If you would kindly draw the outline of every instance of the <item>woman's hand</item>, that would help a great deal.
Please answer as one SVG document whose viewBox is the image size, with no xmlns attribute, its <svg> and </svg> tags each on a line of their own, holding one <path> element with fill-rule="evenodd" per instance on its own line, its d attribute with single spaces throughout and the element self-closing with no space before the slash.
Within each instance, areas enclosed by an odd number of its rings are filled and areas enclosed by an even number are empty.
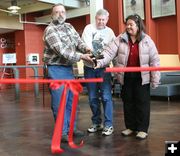
<svg viewBox="0 0 180 156">
<path fill-rule="evenodd" d="M 101 68 L 99 64 L 97 62 L 95 67 L 94 65 L 94 69 L 96 69 Z"/>
</svg>

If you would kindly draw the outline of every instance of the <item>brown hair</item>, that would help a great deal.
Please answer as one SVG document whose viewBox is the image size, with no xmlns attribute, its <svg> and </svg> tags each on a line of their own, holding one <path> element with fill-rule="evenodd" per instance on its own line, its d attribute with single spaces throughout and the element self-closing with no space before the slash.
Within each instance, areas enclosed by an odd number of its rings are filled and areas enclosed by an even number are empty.
<svg viewBox="0 0 180 156">
<path fill-rule="evenodd" d="M 137 40 L 140 41 L 141 39 L 142 32 L 145 32 L 145 27 L 143 21 L 139 15 L 137 14 L 132 14 L 134 15 L 129 15 L 126 19 L 126 24 L 129 19 L 130 19 L 134 21 L 138 27 L 138 29 Z"/>
</svg>

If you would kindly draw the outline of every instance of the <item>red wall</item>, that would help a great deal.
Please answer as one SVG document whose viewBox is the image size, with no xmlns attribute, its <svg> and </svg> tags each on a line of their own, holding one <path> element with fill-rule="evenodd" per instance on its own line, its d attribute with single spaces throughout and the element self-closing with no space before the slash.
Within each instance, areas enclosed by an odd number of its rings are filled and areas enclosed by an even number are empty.
<svg viewBox="0 0 180 156">
<path fill-rule="evenodd" d="M 178 42 L 178 38 L 180 38 L 180 28 L 178 28 L 178 24 L 180 27 L 180 1 L 176 1 L 177 6 L 176 4 L 177 15 L 152 19 L 151 16 L 151 0 L 146 0 L 144 1 L 145 11 L 145 19 L 144 24 L 145 22 L 147 32 L 152 38 L 156 44 L 158 48 L 160 54 L 180 54 L 180 43 Z M 104 8 L 108 10 L 110 14 L 110 18 L 108 24 L 114 31 L 116 35 L 117 35 L 123 32 L 125 28 L 125 25 L 123 21 L 123 10 L 122 6 L 123 6 L 122 0 L 104 0 Z"/>
<path fill-rule="evenodd" d="M 67 19 L 66 22 L 71 23 L 79 34 L 81 35 L 83 31 L 85 26 L 89 23 L 86 19 L 87 17 L 86 16 L 82 16 L 82 17 L 73 18 L 71 19 Z"/>
<path fill-rule="evenodd" d="M 156 32 L 157 42 L 158 50 L 159 48 L 161 54 L 176 54 L 178 53 L 177 44 L 177 27 L 176 16 L 169 16 L 171 17 L 166 17 L 160 18 L 155 20 L 156 26 Z"/>
<path fill-rule="evenodd" d="M 3 64 L 3 54 L 8 53 L 15 53 L 15 44 L 14 33 L 8 33 L 4 34 L 0 34 L 0 65 L 2 66 L 6 64 Z M 0 78 L 12 78 L 14 76 L 13 73 L 12 69 L 7 69 L 1 68 L 0 71 Z M 0 89 L 11 88 L 12 88 L 12 85 L 10 85 L 0 84 Z"/>
<path fill-rule="evenodd" d="M 7 33 L 5 34 L 0 34 L 0 65 L 2 65 L 2 57 L 3 53 L 15 53 L 15 44 L 14 33 Z"/>
<path fill-rule="evenodd" d="M 28 55 L 31 53 L 38 53 L 39 55 L 40 60 L 40 64 L 38 65 L 42 65 L 43 64 L 42 60 L 43 56 L 43 50 L 44 48 L 43 41 L 42 39 L 45 26 L 40 26 L 33 24 L 25 24 L 24 27 L 24 31 L 18 31 L 15 33 L 16 43 L 16 49 L 18 61 L 17 59 L 17 65 L 27 65 L 28 67 L 28 64 L 26 60 Z M 25 69 L 21 69 L 20 72 L 20 77 L 23 78 L 34 78 L 34 73 L 32 69 L 31 68 L 27 68 Z M 24 89 L 28 90 L 34 87 L 31 86 L 33 85 L 21 85 L 23 90 Z M 43 76 L 42 75 L 42 69 L 39 70 L 39 75 Z"/>
<path fill-rule="evenodd" d="M 108 26 L 112 28 L 116 36 L 119 35 L 120 32 L 124 29 L 123 16 L 122 12 L 123 8 L 122 1 L 116 0 L 104 0 L 104 8 L 107 9 L 110 14 L 108 23 L 107 24 Z"/>
</svg>

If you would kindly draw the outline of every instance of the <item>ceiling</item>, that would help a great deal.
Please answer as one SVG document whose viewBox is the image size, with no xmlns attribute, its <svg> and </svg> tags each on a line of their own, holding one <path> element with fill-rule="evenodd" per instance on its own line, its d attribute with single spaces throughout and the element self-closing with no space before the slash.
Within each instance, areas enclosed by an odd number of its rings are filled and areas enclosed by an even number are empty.
<svg viewBox="0 0 180 156">
<path fill-rule="evenodd" d="M 8 9 L 7 8 L 11 6 L 11 2 L 14 1 L 18 2 L 17 3 L 17 7 L 18 5 L 21 9 L 20 8 L 19 13 L 23 14 L 26 13 L 32 12 L 39 11 L 46 9 L 48 9 L 53 5 L 49 3 L 44 3 L 37 0 L 1 0 L 0 7 L 0 9 L 3 9 L 8 11 Z M 39 9 L 38 6 L 39 6 L 42 5 Z"/>
<path fill-rule="evenodd" d="M 59 3 L 60 3 L 64 4 L 67 10 L 82 8 L 82 7 L 86 6 L 88 0 L 0 0 L 0 13 L 5 12 L 3 13 L 7 13 L 9 11 L 8 8 L 9 7 L 12 5 L 12 1 L 16 1 L 17 5 L 18 6 L 22 9 L 18 10 L 18 13 L 22 15 L 25 14 L 35 12 L 42 12 L 46 14 L 46 16 L 48 12 L 50 15 L 50 10 L 54 4 Z M 6 29 L 2 29 L 0 26 L 0 34 L 10 32 L 14 30 Z"/>
<path fill-rule="evenodd" d="M 18 6 L 20 6 L 32 4 L 38 2 L 37 0 L 16 0 Z M 10 5 L 11 7 L 11 2 L 13 1 L 9 0 L 1 0 L 1 2 L 0 7 L 5 9 L 9 7 Z"/>
<path fill-rule="evenodd" d="M 0 28 L 0 34 L 9 33 L 9 32 L 13 32 L 15 30 L 9 29 Z"/>
</svg>

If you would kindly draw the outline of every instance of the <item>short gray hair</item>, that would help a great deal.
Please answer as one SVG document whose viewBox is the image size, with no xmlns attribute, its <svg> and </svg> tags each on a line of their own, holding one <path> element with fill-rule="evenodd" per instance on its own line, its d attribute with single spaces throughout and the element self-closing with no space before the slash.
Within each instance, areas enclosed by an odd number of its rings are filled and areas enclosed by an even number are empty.
<svg viewBox="0 0 180 156">
<path fill-rule="evenodd" d="M 96 14 L 96 16 L 104 15 L 108 17 L 109 17 L 109 12 L 107 10 L 103 9 L 99 9 Z"/>
</svg>

